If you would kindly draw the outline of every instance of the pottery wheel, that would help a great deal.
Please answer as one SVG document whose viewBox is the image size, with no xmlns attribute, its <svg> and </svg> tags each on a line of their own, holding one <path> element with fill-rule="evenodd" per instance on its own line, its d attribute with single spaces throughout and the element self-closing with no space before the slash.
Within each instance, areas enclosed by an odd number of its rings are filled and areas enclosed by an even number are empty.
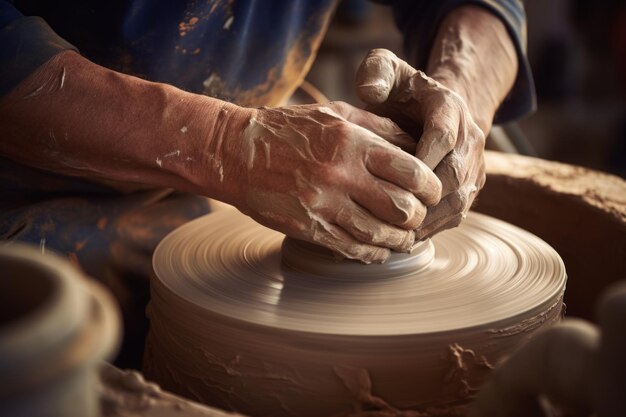
<svg viewBox="0 0 626 417">
<path fill-rule="evenodd" d="M 210 404 L 256 416 L 266 415 L 323 416 L 367 410 L 427 409 L 435 415 L 458 415 L 458 405 L 467 401 L 488 375 L 493 366 L 537 330 L 559 319 L 566 278 L 563 264 L 557 253 L 546 243 L 526 231 L 487 216 L 471 213 L 459 228 L 444 232 L 419 245 L 409 254 L 395 254 L 383 265 L 365 265 L 352 261 L 337 261 L 330 252 L 309 244 L 293 241 L 233 210 L 223 210 L 188 223 L 167 236 L 155 251 L 153 263 L 155 272 L 149 316 L 151 320 L 145 372 L 168 389 Z"/>
</svg>

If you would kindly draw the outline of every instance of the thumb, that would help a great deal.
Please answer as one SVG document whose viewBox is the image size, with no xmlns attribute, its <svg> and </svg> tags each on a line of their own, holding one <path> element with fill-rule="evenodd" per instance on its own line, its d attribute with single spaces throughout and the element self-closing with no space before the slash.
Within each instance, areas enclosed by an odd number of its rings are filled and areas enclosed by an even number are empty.
<svg viewBox="0 0 626 417">
<path fill-rule="evenodd" d="M 396 86 L 416 72 L 416 70 L 411 67 L 405 62 L 397 57 L 393 52 L 385 49 L 375 49 L 370 51 L 359 67 L 356 76 L 357 96 L 363 101 L 368 104 L 380 104 L 385 102 Z"/>
</svg>

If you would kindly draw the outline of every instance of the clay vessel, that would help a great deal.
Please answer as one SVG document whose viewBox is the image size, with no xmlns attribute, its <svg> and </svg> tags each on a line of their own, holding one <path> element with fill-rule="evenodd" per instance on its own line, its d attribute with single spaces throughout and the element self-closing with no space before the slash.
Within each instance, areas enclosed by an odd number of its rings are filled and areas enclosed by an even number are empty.
<svg viewBox="0 0 626 417">
<path fill-rule="evenodd" d="M 44 254 L 32 247 L 14 244 L 0 245 L 0 415 L 15 417 L 30 416 L 49 417 L 72 416 L 91 417 L 100 415 L 97 385 L 97 368 L 102 359 L 110 357 L 118 347 L 120 322 L 117 308 L 109 294 L 98 284 L 86 278 L 67 261 L 56 255 Z"/>
</svg>

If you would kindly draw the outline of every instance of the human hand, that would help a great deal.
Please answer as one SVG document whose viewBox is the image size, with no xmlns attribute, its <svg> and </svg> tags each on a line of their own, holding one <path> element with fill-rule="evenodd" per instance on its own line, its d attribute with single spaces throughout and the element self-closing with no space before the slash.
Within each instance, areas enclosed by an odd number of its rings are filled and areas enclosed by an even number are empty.
<svg viewBox="0 0 626 417">
<path fill-rule="evenodd" d="M 433 170 L 442 183 L 442 200 L 436 205 L 429 208 L 425 220 L 416 230 L 416 238 L 420 240 L 446 229 L 458 226 L 467 213 L 478 192 L 485 184 L 484 152 L 485 135 L 475 122 L 463 98 L 454 91 L 412 67 L 388 50 L 376 49 L 368 54 L 357 72 L 357 94 L 368 105 L 367 109 L 377 114 L 389 117 L 418 139 L 414 149 L 415 155 Z"/>
<path fill-rule="evenodd" d="M 421 161 L 392 144 L 407 146 L 413 140 L 391 121 L 343 103 L 336 102 L 323 105 L 308 105 L 250 110 L 249 122 L 241 134 L 238 151 L 232 153 L 231 158 L 240 158 L 237 169 L 229 169 L 227 175 L 237 175 L 235 182 L 244 184 L 241 194 L 234 203 L 240 210 L 262 224 L 297 238 L 324 246 L 348 258 L 360 260 L 365 263 L 384 262 L 390 254 L 390 249 L 407 252 L 414 244 L 414 229 L 420 226 L 426 214 L 426 207 L 436 204 L 440 200 L 441 184 L 433 172 Z"/>
</svg>

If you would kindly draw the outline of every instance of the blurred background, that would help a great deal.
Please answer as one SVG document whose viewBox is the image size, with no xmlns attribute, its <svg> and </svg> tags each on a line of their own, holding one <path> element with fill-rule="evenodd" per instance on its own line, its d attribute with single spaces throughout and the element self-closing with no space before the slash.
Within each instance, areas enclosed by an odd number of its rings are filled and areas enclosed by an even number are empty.
<svg viewBox="0 0 626 417">
<path fill-rule="evenodd" d="M 512 135 L 520 153 L 580 165 L 626 177 L 626 1 L 620 0 L 530 0 L 525 2 L 528 25 L 528 55 L 535 79 L 538 102 L 537 112 L 505 128 L 508 134 Z M 342 100 L 358 106 L 362 106 L 354 91 L 354 74 L 364 56 L 372 48 L 387 48 L 402 56 L 402 38 L 395 26 L 390 8 L 364 0 L 343 0 L 332 22 L 317 59 L 307 79 L 331 100 Z"/>
</svg>

